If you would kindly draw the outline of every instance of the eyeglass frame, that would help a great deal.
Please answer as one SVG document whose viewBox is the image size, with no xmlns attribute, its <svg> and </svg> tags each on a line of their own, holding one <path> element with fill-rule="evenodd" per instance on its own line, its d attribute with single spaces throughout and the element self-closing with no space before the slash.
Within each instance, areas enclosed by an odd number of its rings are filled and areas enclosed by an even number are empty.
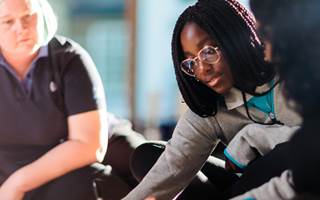
<svg viewBox="0 0 320 200">
<path fill-rule="evenodd" d="M 193 74 L 188 73 L 182 66 L 184 62 L 188 61 L 192 61 L 196 64 L 193 66 L 198 66 L 199 68 L 199 62 L 204 62 L 204 63 L 212 65 L 216 64 L 220 61 L 221 57 L 220 52 L 219 53 L 220 48 L 216 46 L 209 45 L 205 45 L 202 49 L 198 51 L 197 56 L 196 56 L 193 58 L 188 58 L 181 61 L 180 65 L 180 69 L 187 75 L 192 77 L 196 77 L 193 70 Z M 204 50 L 208 48 L 213 48 L 215 51 L 218 57 L 218 58 L 214 63 L 208 62 L 207 63 L 204 59 L 203 61 L 200 59 L 200 53 Z"/>
</svg>

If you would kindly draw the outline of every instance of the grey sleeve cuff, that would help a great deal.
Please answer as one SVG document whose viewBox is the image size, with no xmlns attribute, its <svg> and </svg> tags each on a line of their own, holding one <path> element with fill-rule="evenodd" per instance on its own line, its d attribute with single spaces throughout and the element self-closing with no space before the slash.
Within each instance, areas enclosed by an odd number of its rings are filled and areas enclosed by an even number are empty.
<svg viewBox="0 0 320 200">
<path fill-rule="evenodd" d="M 244 168 L 253 160 L 258 156 L 263 156 L 267 153 L 271 151 L 276 145 L 289 140 L 295 132 L 299 127 L 292 127 L 277 125 L 272 125 L 268 126 L 255 124 L 251 124 L 246 126 L 236 134 L 236 135 L 231 141 L 224 152 L 227 158 L 240 168 Z"/>
</svg>

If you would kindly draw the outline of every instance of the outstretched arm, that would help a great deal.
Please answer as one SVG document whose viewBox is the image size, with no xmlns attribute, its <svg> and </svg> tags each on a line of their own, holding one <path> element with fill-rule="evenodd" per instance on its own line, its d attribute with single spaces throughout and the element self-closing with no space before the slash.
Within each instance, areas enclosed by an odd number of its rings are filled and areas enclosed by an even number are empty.
<svg viewBox="0 0 320 200">
<path fill-rule="evenodd" d="M 217 142 L 218 141 L 215 134 L 216 130 L 215 131 L 208 119 L 201 118 L 190 111 L 188 111 L 179 121 L 177 125 L 170 141 L 168 142 L 164 151 L 155 164 L 137 187 L 127 195 L 124 199 L 137 200 L 145 199 L 149 196 L 154 196 L 157 200 L 168 199 L 172 199 L 187 186 L 204 164 Z"/>
</svg>

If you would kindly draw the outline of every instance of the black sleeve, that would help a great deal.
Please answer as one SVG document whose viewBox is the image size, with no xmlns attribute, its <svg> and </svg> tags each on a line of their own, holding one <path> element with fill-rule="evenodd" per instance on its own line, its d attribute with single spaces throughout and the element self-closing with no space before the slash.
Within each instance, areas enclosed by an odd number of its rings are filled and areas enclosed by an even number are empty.
<svg viewBox="0 0 320 200">
<path fill-rule="evenodd" d="M 63 83 L 64 104 L 66 111 L 67 116 L 98 109 L 104 109 L 105 105 L 105 99 L 104 92 L 101 80 L 95 65 L 87 52 L 79 46 L 76 46 L 72 52 L 68 52 L 69 57 L 71 53 L 72 58 L 68 62 L 65 67 L 63 74 Z"/>
<path fill-rule="evenodd" d="M 305 119 L 304 125 L 299 132 L 297 132 L 291 141 L 291 145 L 290 150 L 291 154 L 290 158 L 290 162 L 293 174 L 293 178 L 295 186 L 297 192 L 305 193 L 320 194 L 319 177 L 320 179 L 320 147 L 319 143 L 320 139 L 320 135 L 318 129 L 318 121 L 311 122 L 313 121 L 308 122 L 308 119 Z"/>
</svg>

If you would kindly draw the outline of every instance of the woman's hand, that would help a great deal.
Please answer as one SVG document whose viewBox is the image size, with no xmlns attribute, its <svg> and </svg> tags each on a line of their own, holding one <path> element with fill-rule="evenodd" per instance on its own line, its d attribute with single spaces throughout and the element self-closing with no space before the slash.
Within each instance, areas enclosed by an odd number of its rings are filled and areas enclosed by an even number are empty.
<svg viewBox="0 0 320 200">
<path fill-rule="evenodd" d="M 20 181 L 13 175 L 12 175 L 1 185 L 0 190 L 0 199 L 7 200 L 22 200 L 25 194 L 25 193 L 21 188 L 19 185 Z"/>
</svg>

